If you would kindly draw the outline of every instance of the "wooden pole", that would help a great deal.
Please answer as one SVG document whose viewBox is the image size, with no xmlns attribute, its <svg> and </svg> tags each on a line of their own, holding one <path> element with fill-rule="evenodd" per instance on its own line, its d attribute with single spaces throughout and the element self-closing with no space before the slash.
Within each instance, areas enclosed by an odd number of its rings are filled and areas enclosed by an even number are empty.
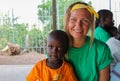
<svg viewBox="0 0 120 81">
<path fill-rule="evenodd" d="M 52 12 L 53 24 L 53 30 L 56 30 L 56 0 L 52 0 Z"/>
</svg>

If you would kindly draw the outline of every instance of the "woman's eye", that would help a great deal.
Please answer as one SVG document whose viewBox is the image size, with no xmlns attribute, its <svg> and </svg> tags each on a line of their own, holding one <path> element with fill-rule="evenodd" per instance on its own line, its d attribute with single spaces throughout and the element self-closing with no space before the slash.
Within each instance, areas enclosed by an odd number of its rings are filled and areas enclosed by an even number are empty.
<svg viewBox="0 0 120 81">
<path fill-rule="evenodd" d="M 70 19 L 70 23 L 71 21 L 72 23 L 76 21 L 75 19 Z"/>
<path fill-rule="evenodd" d="M 81 20 L 83 24 L 89 24 L 91 22 L 87 19 L 82 19 L 84 20 Z"/>
</svg>

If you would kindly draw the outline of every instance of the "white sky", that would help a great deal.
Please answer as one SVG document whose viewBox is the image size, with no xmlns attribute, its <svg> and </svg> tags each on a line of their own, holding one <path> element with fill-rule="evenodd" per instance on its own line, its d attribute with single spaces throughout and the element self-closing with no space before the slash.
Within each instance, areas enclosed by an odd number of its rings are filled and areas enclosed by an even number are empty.
<svg viewBox="0 0 120 81">
<path fill-rule="evenodd" d="M 38 19 L 37 14 L 37 5 L 40 4 L 41 0 L 0 0 L 0 12 L 5 13 L 7 13 L 9 11 L 11 15 L 12 11 L 11 13 L 13 7 L 14 13 L 14 17 L 19 17 L 20 19 L 19 20 L 20 22 L 31 23 L 31 24 L 37 22 L 37 17 Z"/>
<path fill-rule="evenodd" d="M 11 15 L 12 15 L 11 12 L 13 7 L 14 13 L 14 17 L 19 17 L 19 22 L 31 23 L 32 24 L 36 22 L 37 22 L 37 17 L 38 19 L 37 14 L 37 5 L 40 4 L 41 0 L 0 0 L 0 12 L 2 12 L 7 13 L 9 10 L 10 14 Z M 107 5 L 100 4 L 98 3 L 103 3 L 106 1 L 102 0 L 84 0 L 85 2 L 92 1 L 94 9 L 97 9 L 95 10 L 102 8 L 107 8 L 105 7 L 109 5 L 105 4 Z M 108 1 L 110 0 L 105 0 Z"/>
<path fill-rule="evenodd" d="M 83 1 L 87 2 L 91 1 L 92 3 L 93 8 L 97 11 L 101 9 L 109 9 L 109 0 L 85 0 Z"/>
<path fill-rule="evenodd" d="M 92 1 L 92 5 L 96 11 L 100 10 L 101 9 L 110 9 L 110 3 L 109 5 L 110 1 L 111 1 L 111 11 L 113 12 L 113 16 L 115 21 L 115 25 L 117 28 L 120 23 L 120 16 L 119 18 L 120 10 L 120 0 L 84 0 L 86 2 Z"/>
<path fill-rule="evenodd" d="M 0 12 L 2 12 L 7 13 L 9 10 L 11 16 L 12 7 L 14 11 L 14 16 L 17 17 L 19 17 L 19 21 L 21 22 L 33 24 L 35 23 L 35 25 L 38 21 L 37 20 L 38 16 L 37 18 L 37 5 L 40 4 L 41 4 L 41 0 L 0 0 Z M 104 9 L 102 8 L 106 9 L 109 9 L 109 2 L 110 0 L 88 0 L 84 0 L 85 2 L 92 1 L 92 5 L 97 12 L 99 9 Z M 120 2 L 119 0 L 115 0 L 111 0 L 113 2 L 110 3 L 113 3 L 111 8 L 116 11 L 117 10 L 119 9 L 120 10 L 119 4 L 120 6 Z M 119 18 L 115 16 L 119 16 L 115 14 L 114 17 L 118 18 L 116 20 L 118 21 L 115 23 L 120 23 L 120 18 L 118 19 Z M 115 1 L 116 1 L 116 4 L 118 8 L 114 7 Z M 114 8 L 116 9 L 113 9 L 113 8 Z"/>
</svg>

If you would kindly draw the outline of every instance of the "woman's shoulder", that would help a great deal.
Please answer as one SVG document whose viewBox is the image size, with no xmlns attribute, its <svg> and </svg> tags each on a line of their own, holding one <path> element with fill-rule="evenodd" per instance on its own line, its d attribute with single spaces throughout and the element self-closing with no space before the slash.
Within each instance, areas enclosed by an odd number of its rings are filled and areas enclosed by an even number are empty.
<svg viewBox="0 0 120 81">
<path fill-rule="evenodd" d="M 108 45 L 106 43 L 99 40 L 95 38 L 94 39 L 92 45 L 94 45 L 96 47 L 101 47 L 99 48 L 103 47 L 107 48 L 106 47 L 108 48 Z"/>
<path fill-rule="evenodd" d="M 101 53 L 105 51 L 108 51 L 109 53 L 110 49 L 109 46 L 104 42 L 101 41 L 95 38 L 94 39 L 92 43 L 92 45 L 90 45 L 89 41 L 90 43 L 90 37 L 88 37 L 87 41 L 87 45 L 86 43 L 87 47 L 89 44 L 89 49 L 91 49 L 91 51 L 99 51 Z"/>
<path fill-rule="evenodd" d="M 93 45 L 108 45 L 106 43 L 99 40 L 95 38 L 94 37 L 92 44 Z M 87 36 L 87 42 L 90 42 L 90 38 L 91 37 Z"/>
</svg>

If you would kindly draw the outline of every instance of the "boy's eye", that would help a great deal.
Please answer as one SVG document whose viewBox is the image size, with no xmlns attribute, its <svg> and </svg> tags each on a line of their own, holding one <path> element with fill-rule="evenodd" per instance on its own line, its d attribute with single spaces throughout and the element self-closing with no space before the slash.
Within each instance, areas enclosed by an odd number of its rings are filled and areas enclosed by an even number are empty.
<svg viewBox="0 0 120 81">
<path fill-rule="evenodd" d="M 54 47 L 50 45 L 50 46 L 47 47 L 51 49 Z"/>
<path fill-rule="evenodd" d="M 57 48 L 59 51 L 63 49 L 60 47 Z"/>
</svg>

